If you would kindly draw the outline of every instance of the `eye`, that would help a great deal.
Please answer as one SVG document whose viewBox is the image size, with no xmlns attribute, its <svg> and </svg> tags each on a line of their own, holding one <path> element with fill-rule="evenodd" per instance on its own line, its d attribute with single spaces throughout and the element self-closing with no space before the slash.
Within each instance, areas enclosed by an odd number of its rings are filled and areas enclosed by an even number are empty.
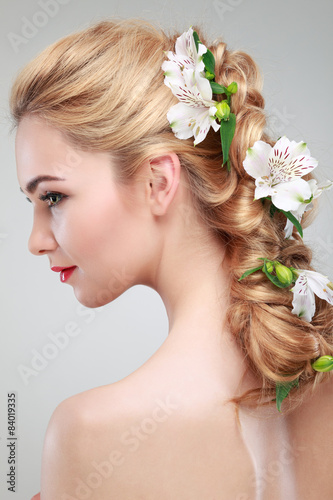
<svg viewBox="0 0 333 500">
<path fill-rule="evenodd" d="M 40 195 L 39 198 L 42 201 L 46 201 L 49 208 L 52 208 L 58 205 L 63 199 L 67 197 L 67 196 L 60 193 L 54 192 L 48 192 L 44 195 Z"/>
</svg>

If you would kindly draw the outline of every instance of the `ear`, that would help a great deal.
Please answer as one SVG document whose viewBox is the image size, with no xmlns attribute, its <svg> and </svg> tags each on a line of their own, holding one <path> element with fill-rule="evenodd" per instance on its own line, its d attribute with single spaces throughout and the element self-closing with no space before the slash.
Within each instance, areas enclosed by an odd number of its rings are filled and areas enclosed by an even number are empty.
<svg viewBox="0 0 333 500">
<path fill-rule="evenodd" d="M 178 156 L 174 153 L 167 153 L 150 160 L 150 170 L 151 174 L 148 184 L 149 200 L 151 208 L 153 214 L 158 216 L 165 215 L 176 193 L 179 184 L 181 168 Z"/>
</svg>

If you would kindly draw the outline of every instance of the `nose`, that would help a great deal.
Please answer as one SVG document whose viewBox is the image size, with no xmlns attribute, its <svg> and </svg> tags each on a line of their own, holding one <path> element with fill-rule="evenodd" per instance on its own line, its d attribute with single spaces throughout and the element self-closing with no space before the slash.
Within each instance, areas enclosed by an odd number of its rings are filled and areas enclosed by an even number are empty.
<svg viewBox="0 0 333 500">
<path fill-rule="evenodd" d="M 35 255 L 43 255 L 54 251 L 57 246 L 57 242 L 51 229 L 49 221 L 47 216 L 34 214 L 34 218 L 33 225 L 30 237 L 28 243 L 28 248 L 31 253 Z"/>
</svg>

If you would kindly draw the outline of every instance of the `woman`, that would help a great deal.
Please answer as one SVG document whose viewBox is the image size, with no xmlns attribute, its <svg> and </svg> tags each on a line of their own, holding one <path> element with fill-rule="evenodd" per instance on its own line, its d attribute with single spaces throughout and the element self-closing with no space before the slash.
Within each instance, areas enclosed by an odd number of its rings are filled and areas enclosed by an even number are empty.
<svg viewBox="0 0 333 500">
<path fill-rule="evenodd" d="M 327 279 L 319 293 L 326 300 L 304 301 L 304 280 L 309 284 L 311 255 L 298 232 L 306 219 L 305 207 L 324 189 L 309 180 L 315 164 L 302 143 L 288 143 L 287 150 L 304 151 L 296 184 L 309 191 L 308 197 L 281 212 L 288 197 L 282 186 L 265 186 L 266 196 L 256 196 L 269 177 L 255 175 L 263 167 L 263 158 L 274 143 L 264 134 L 265 120 L 258 69 L 248 54 L 229 51 L 221 41 L 206 51 L 203 38 L 190 30 L 176 41 L 142 21 L 103 22 L 56 42 L 27 66 L 12 85 L 11 110 L 17 130 L 16 149 L 19 185 L 34 206 L 34 223 L 28 249 L 36 255 L 48 255 L 52 271 L 59 272 L 61 281 L 72 285 L 77 299 L 88 308 L 109 303 L 133 285 L 144 284 L 155 289 L 163 299 L 171 326 L 167 340 L 143 366 L 123 380 L 72 396 L 55 409 L 46 432 L 42 468 L 41 499 L 238 499 L 294 499 L 331 498 L 333 454 L 330 444 L 332 398 L 329 377 L 312 367 L 331 362 L 333 318 L 331 284 Z M 284 400 L 282 414 L 275 408 L 282 403 L 281 388 L 291 392 Z M 122 277 L 116 287 L 112 278 L 116 269 Z M 274 151 L 289 141 L 283 137 Z M 251 152 L 260 167 L 253 166 Z M 190 103 L 191 115 L 183 108 Z M 306 298 L 314 295 L 308 287 Z"/>
</svg>

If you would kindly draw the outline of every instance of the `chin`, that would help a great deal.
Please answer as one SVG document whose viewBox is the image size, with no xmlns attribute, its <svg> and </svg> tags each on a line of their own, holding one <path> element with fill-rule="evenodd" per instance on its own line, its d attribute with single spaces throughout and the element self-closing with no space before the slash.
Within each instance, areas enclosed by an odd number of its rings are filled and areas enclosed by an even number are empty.
<svg viewBox="0 0 333 500">
<path fill-rule="evenodd" d="M 126 290 L 118 291 L 112 291 L 108 289 L 96 290 L 96 292 L 89 291 L 89 292 L 74 288 L 74 293 L 76 298 L 83 306 L 91 308 L 97 308 L 103 306 L 112 302 L 121 295 Z"/>
</svg>

